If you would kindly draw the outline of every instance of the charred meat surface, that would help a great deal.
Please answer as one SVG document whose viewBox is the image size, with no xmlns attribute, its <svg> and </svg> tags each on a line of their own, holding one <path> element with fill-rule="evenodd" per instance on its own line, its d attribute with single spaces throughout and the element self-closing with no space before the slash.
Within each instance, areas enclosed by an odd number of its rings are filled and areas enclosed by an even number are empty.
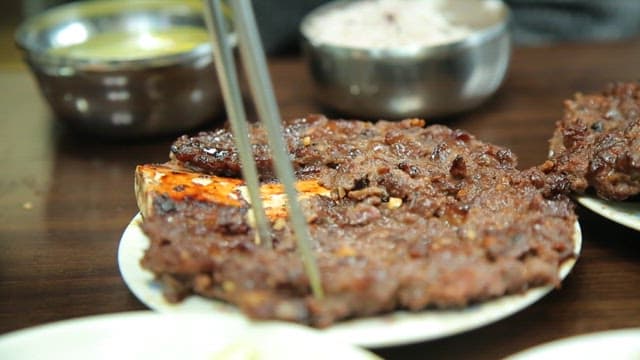
<svg viewBox="0 0 640 360">
<path fill-rule="evenodd" d="M 325 294 L 321 301 L 312 297 L 292 232 L 286 218 L 273 222 L 274 248 L 268 249 L 255 243 L 255 231 L 247 217 L 248 203 L 232 206 L 186 197 L 173 200 L 162 194 L 152 197 L 153 215 L 145 218 L 142 226 L 151 243 L 142 261 L 144 267 L 154 272 L 164 285 L 167 298 L 175 302 L 192 293 L 223 300 L 236 305 L 252 318 L 289 320 L 324 327 L 343 319 L 375 315 L 399 309 L 454 308 L 543 285 L 559 283 L 558 270 L 561 263 L 573 255 L 574 214 L 572 204 L 565 195 L 554 192 L 541 169 L 518 170 L 515 156 L 507 149 L 479 141 L 469 133 L 437 125 L 426 127 L 422 120 L 410 119 L 398 122 L 370 122 L 330 120 L 321 116 L 313 116 L 284 124 L 290 155 L 300 179 L 316 179 L 330 193 L 305 198 L 302 203 L 311 230 Z M 215 175 L 239 176 L 237 155 L 227 133 L 222 130 L 178 139 L 172 148 L 172 164 Z M 250 134 L 264 181 L 273 181 L 263 128 L 254 126 Z M 223 156 L 211 155 L 223 150 L 228 152 Z"/>
<path fill-rule="evenodd" d="M 550 171 L 568 176 L 572 191 L 582 193 L 592 187 L 600 198 L 615 200 L 624 200 L 640 193 L 640 83 L 619 83 L 611 85 L 600 94 L 576 94 L 573 100 L 566 100 L 563 120 L 557 122 L 555 132 L 550 142 Z"/>
</svg>

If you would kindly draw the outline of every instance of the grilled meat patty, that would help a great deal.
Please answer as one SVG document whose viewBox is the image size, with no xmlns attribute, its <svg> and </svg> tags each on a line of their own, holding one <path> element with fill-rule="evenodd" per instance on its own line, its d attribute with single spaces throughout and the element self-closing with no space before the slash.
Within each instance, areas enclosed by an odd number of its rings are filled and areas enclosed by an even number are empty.
<svg viewBox="0 0 640 360">
<path fill-rule="evenodd" d="M 137 185 L 144 187 L 146 215 L 142 226 L 151 241 L 141 265 L 154 272 L 163 283 L 167 298 L 175 302 L 192 293 L 233 303 L 253 318 L 289 320 L 324 327 L 342 319 L 385 313 L 398 309 L 451 308 L 523 291 L 535 286 L 559 283 L 558 270 L 561 262 L 572 256 L 575 215 L 569 198 L 557 192 L 558 186 L 540 169 L 517 170 L 517 160 L 510 150 L 479 141 L 469 133 L 437 125 L 426 127 L 422 120 L 412 119 L 396 122 L 370 122 L 331 120 L 321 116 L 310 116 L 284 124 L 290 155 L 299 179 L 316 180 L 325 191 L 301 200 L 313 238 L 313 248 L 319 267 L 326 298 L 317 300 L 312 296 L 291 229 L 285 217 L 273 219 L 274 246 L 270 249 L 256 243 L 247 202 L 237 195 L 233 204 L 190 195 L 178 196 L 185 188 L 173 187 L 170 192 L 148 184 L 142 178 L 163 178 L 151 174 L 141 175 Z M 172 147 L 172 168 L 239 178 L 239 163 L 231 136 L 225 129 L 178 139 Z M 258 125 L 252 127 L 250 134 L 264 184 L 274 181 L 263 129 Z"/>
<path fill-rule="evenodd" d="M 565 101 L 564 118 L 557 122 L 555 132 L 550 142 L 550 163 L 546 165 L 550 171 L 567 176 L 570 182 L 571 190 L 581 194 L 592 187 L 600 198 L 616 200 L 624 200 L 640 193 L 640 85 L 636 83 L 619 83 L 611 85 L 599 94 L 576 94 L 574 99 Z"/>
</svg>

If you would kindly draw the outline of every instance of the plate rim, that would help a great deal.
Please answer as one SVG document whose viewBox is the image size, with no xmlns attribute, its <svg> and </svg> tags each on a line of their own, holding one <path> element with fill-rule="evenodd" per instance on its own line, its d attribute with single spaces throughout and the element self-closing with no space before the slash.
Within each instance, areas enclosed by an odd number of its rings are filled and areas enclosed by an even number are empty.
<svg viewBox="0 0 640 360">
<path fill-rule="evenodd" d="M 597 196 L 589 194 L 575 195 L 576 201 L 583 206 L 588 209 L 599 215 L 619 224 L 635 230 L 640 231 L 640 217 L 632 215 L 627 212 L 621 210 L 615 205 L 618 204 L 620 205 L 637 204 L 639 214 L 640 212 L 640 202 L 619 201 L 605 200 L 597 197 Z"/>
<path fill-rule="evenodd" d="M 194 341 L 194 336 L 191 331 L 197 330 L 195 340 L 200 342 L 206 339 L 212 332 L 217 334 L 213 343 L 209 341 L 205 347 L 191 348 L 187 353 L 202 358 L 218 358 L 216 354 L 224 354 L 225 350 L 248 341 L 259 349 L 266 349 L 267 353 L 273 350 L 271 346 L 274 338 L 278 340 L 277 348 L 283 348 L 290 340 L 292 336 L 303 343 L 317 343 L 327 346 L 332 355 L 349 355 L 361 359 L 379 359 L 376 355 L 364 349 L 345 342 L 338 342 L 316 330 L 299 324 L 276 321 L 266 321 L 257 326 L 253 326 L 245 319 L 235 316 L 216 317 L 226 326 L 222 327 L 212 322 L 210 318 L 197 313 L 161 313 L 150 309 L 90 315 L 70 318 L 54 321 L 19 329 L 0 335 L 0 354 L 12 359 L 27 359 L 22 353 L 26 346 L 36 346 L 36 352 L 40 355 L 46 353 L 44 358 L 61 359 L 78 359 L 76 342 L 79 336 L 88 339 L 80 347 L 80 354 L 90 351 L 99 351 L 99 359 L 113 358 L 113 354 L 106 357 L 100 351 L 104 349 L 105 344 L 116 340 L 119 344 L 126 335 L 122 334 L 122 327 L 126 326 L 129 332 L 148 331 L 163 332 L 177 342 L 156 342 L 156 337 L 146 338 L 143 334 L 141 348 L 156 348 L 150 352 L 156 356 L 158 351 L 183 351 L 184 342 L 190 343 Z M 146 357 L 152 354 L 134 352 L 133 358 Z M 167 323 L 171 324 L 170 330 L 162 329 Z M 264 334 L 271 339 L 260 341 Z M 289 355 L 294 355 L 302 349 L 300 348 Z M 263 343 L 270 343 L 269 347 L 265 347 Z M 162 359 L 174 357 L 161 356 Z M 184 330 L 176 332 L 176 328 Z"/>
<path fill-rule="evenodd" d="M 461 333 L 482 327 L 508 317 L 530 306 L 552 291 L 556 287 L 548 285 L 530 289 L 523 293 L 503 296 L 462 309 L 409 311 L 402 310 L 371 317 L 342 321 L 320 331 L 345 343 L 370 348 L 378 348 L 402 345 L 437 339 Z M 139 301 L 150 309 L 162 313 L 190 312 L 210 314 L 216 308 L 225 313 L 231 312 L 251 322 L 260 322 L 248 318 L 232 305 L 217 300 L 195 295 L 190 296 L 178 304 L 171 304 L 164 300 L 159 284 L 153 282 L 153 274 L 140 266 L 140 260 L 149 240 L 139 227 L 142 217 L 139 212 L 132 219 L 123 233 L 119 243 L 117 257 L 119 270 L 123 280 L 128 288 Z M 569 275 L 580 255 L 582 246 L 582 231 L 577 219 L 574 224 L 574 255 L 563 262 L 560 267 L 559 274 L 562 281 Z M 434 332 L 424 327 L 425 322 L 431 320 L 436 325 L 442 325 L 442 321 L 452 320 L 459 321 L 445 330 Z M 143 286 L 133 281 L 135 277 L 147 279 L 148 284 Z M 142 237 L 146 244 L 134 243 L 130 240 L 135 236 Z M 139 255 L 135 260 L 136 266 L 132 264 L 132 252 L 137 250 Z M 473 321 L 460 321 L 460 317 L 471 317 Z M 373 326 L 381 327 L 380 331 L 372 331 Z M 184 309 L 195 303 L 197 308 Z M 212 309 L 202 309 L 204 303 Z M 428 317 L 436 316 L 435 320 Z M 497 311 L 501 308 L 507 310 Z"/>
<path fill-rule="evenodd" d="M 628 327 L 622 328 L 583 333 L 569 336 L 553 340 L 536 345 L 530 347 L 506 357 L 505 360 L 521 360 L 538 359 L 544 356 L 553 355 L 551 353 L 568 349 L 574 348 L 580 344 L 589 343 L 593 343 L 593 341 L 604 342 L 616 341 L 623 337 L 632 336 L 637 337 L 640 341 L 640 327 Z M 573 354 L 578 357 L 581 354 Z M 640 344 L 637 349 L 640 351 Z M 608 347 L 607 351 L 611 350 Z"/>
</svg>

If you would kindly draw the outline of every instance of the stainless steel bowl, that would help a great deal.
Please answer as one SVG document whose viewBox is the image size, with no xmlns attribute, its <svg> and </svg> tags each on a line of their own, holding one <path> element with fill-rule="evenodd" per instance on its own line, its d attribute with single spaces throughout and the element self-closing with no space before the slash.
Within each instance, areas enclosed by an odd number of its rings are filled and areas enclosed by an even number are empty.
<svg viewBox="0 0 640 360">
<path fill-rule="evenodd" d="M 332 2 L 318 8 L 306 16 L 301 23 L 301 32 L 303 36 L 303 46 L 316 87 L 317 100 L 324 105 L 349 115 L 373 119 L 383 118 L 396 119 L 411 117 L 439 117 L 454 114 L 474 108 L 491 96 L 502 82 L 509 64 L 511 45 L 507 24 L 509 15 L 508 7 L 498 0 L 491 0 L 493 11 L 485 11 L 481 0 L 448 0 L 445 9 L 455 22 L 467 25 L 473 29 L 470 35 L 458 41 L 434 46 L 381 48 L 373 49 L 338 46 L 317 41 L 309 31 L 311 21 L 327 12 L 338 10 L 350 2 L 346 1 Z"/>
<path fill-rule="evenodd" d="M 40 86 L 42 93 L 59 119 L 75 127 L 91 133 L 115 137 L 125 137 L 174 133 L 198 127 L 211 120 L 223 109 L 209 43 L 205 40 L 182 52 L 173 52 L 150 56 L 140 56 L 127 54 L 92 56 L 88 54 L 71 54 L 60 50 L 89 41 L 97 36 L 113 33 L 133 37 L 165 31 L 177 26 L 187 26 L 206 29 L 201 2 L 196 0 L 140 0 L 136 1 L 116 0 L 78 2 L 54 8 L 25 21 L 16 32 L 16 41 Z"/>
</svg>

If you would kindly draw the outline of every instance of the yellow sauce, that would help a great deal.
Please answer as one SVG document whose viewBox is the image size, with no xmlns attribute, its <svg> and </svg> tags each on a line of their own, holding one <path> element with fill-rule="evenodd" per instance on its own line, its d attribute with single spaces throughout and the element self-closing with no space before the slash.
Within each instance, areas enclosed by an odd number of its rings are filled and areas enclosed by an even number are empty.
<svg viewBox="0 0 640 360">
<path fill-rule="evenodd" d="M 208 33 L 204 28 L 184 26 L 160 30 L 142 31 L 138 33 L 122 32 L 112 32 L 93 35 L 83 42 L 65 47 L 54 48 L 50 50 L 50 54 L 72 58 L 107 60 L 131 60 L 170 55 L 187 52 L 208 41 Z"/>
</svg>

